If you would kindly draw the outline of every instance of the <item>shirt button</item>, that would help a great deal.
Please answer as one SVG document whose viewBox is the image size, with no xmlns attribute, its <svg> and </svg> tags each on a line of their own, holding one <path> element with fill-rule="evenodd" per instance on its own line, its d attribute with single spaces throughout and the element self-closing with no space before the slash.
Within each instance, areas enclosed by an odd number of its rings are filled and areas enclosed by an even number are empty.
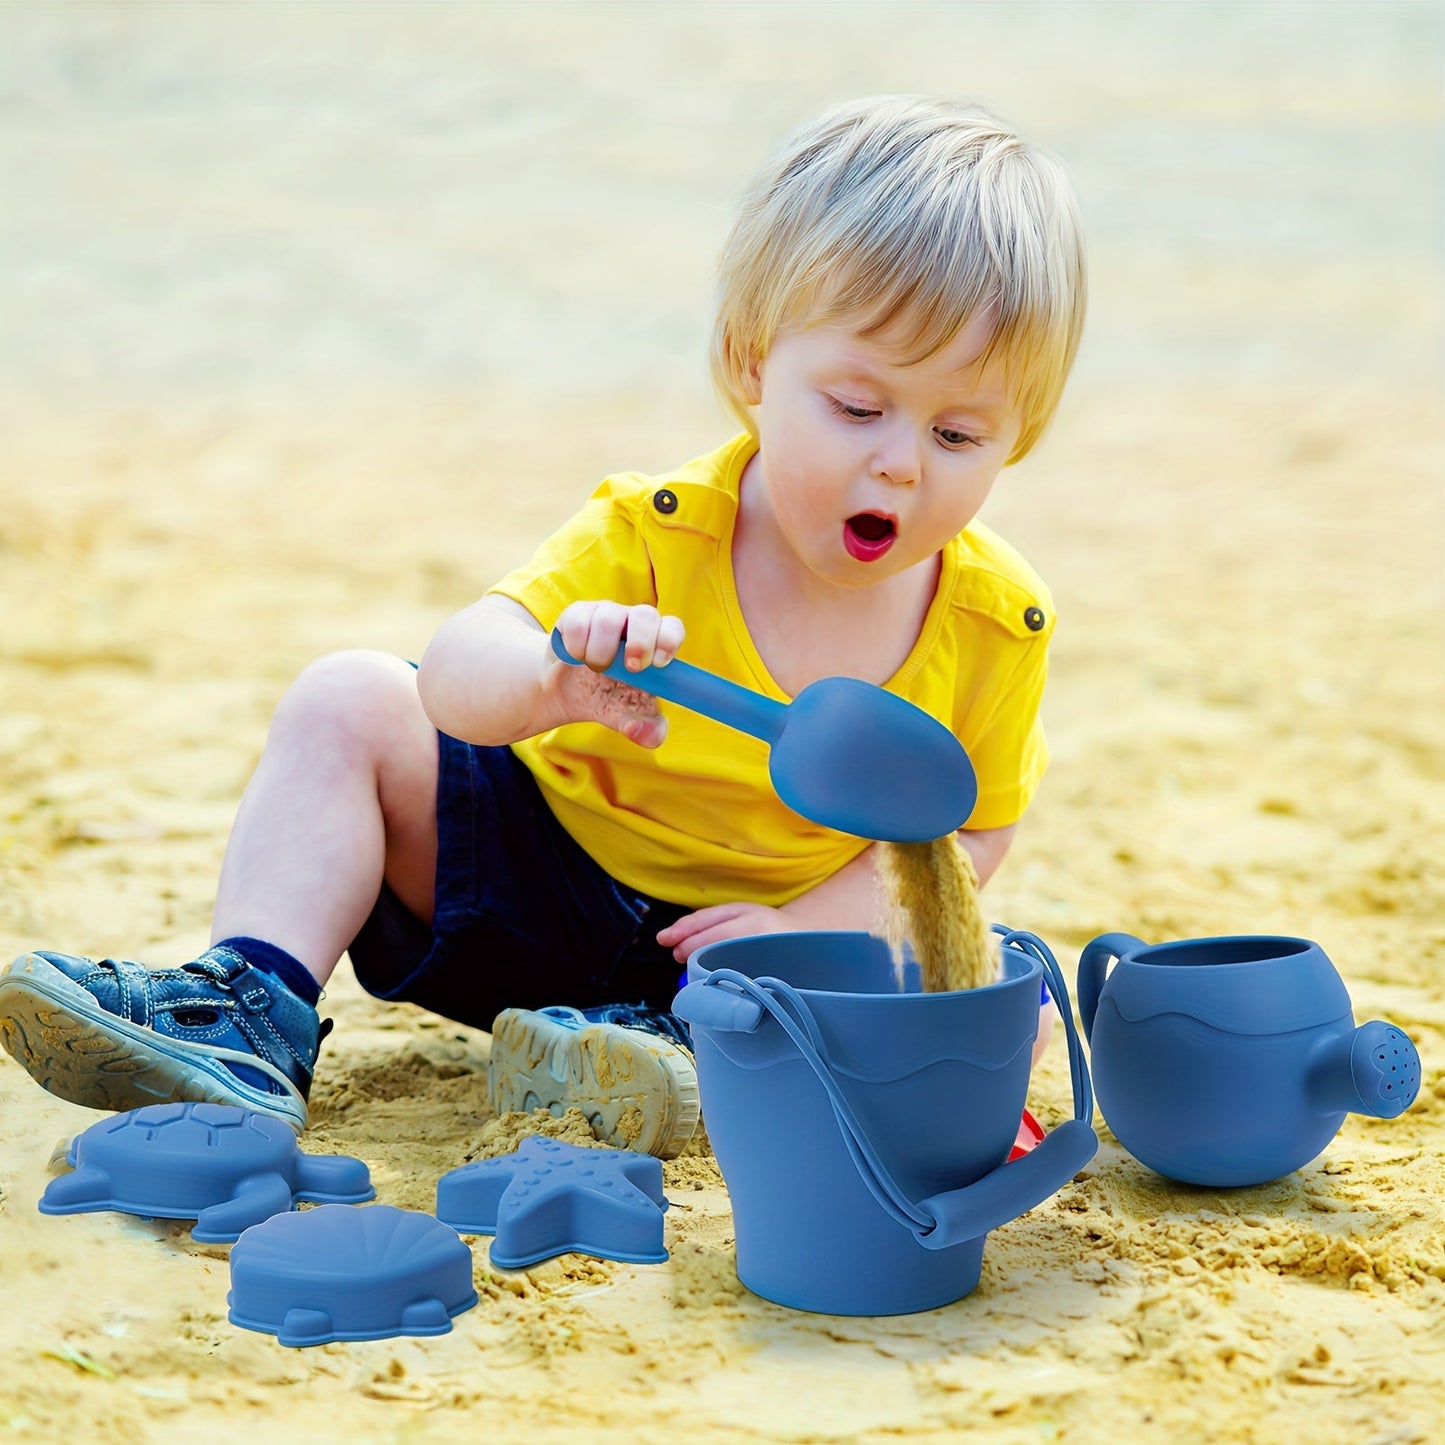
<svg viewBox="0 0 1445 1445">
<path fill-rule="evenodd" d="M 655 508 L 660 514 L 669 515 L 677 511 L 678 505 L 678 499 L 675 493 L 668 489 L 661 489 L 653 494 L 652 501 Z"/>
<path fill-rule="evenodd" d="M 1046 623 L 1045 613 L 1038 606 L 1031 606 L 1024 611 L 1023 619 L 1029 630 L 1036 632 L 1042 630 Z"/>
</svg>

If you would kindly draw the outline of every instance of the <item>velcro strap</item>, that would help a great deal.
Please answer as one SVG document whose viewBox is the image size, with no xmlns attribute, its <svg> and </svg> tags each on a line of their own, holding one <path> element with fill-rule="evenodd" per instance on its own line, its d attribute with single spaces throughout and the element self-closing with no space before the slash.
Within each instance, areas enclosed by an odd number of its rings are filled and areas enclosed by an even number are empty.
<svg viewBox="0 0 1445 1445">
<path fill-rule="evenodd" d="M 258 1013 L 266 1011 L 273 1001 L 268 976 L 247 962 L 242 961 L 241 967 L 227 973 L 227 982 L 232 991 L 246 1009 L 251 1012 Z"/>
<path fill-rule="evenodd" d="M 142 1026 L 150 1026 L 154 1021 L 151 975 L 145 966 L 125 960 L 106 959 L 101 966 L 110 968 L 115 977 L 118 991 L 119 1013 L 129 1021 Z"/>
<path fill-rule="evenodd" d="M 249 1012 L 258 1013 L 266 1011 L 273 1002 L 269 976 L 254 967 L 239 953 L 233 949 L 217 947 L 209 950 L 209 959 L 223 966 L 222 976 L 226 985 Z"/>
<path fill-rule="evenodd" d="M 268 984 L 268 976 L 247 963 L 244 969 L 231 978 L 231 987 L 245 1008 L 251 1012 L 263 1012 L 269 1009 L 273 1000 Z"/>
</svg>

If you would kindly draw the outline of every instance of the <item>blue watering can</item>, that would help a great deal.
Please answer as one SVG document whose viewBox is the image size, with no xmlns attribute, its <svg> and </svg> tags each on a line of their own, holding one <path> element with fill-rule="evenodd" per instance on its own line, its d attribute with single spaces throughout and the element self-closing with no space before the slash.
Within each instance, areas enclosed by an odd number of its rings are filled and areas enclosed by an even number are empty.
<svg viewBox="0 0 1445 1445">
<path fill-rule="evenodd" d="M 1129 934 L 1113 933 L 1097 938 L 1083 950 L 1078 967 L 1078 1000 L 1101 1112 L 1123 1148 L 1146 1166 L 1174 1180 L 1209 1186 L 1245 1186 L 1274 1180 L 1307 1164 L 1329 1144 L 1349 1111 L 1390 1119 L 1410 1107 L 1420 1087 L 1420 1061 L 1414 1045 L 1400 1029 L 1378 1019 L 1355 1027 L 1348 993 L 1332 962 L 1317 943 L 1295 937 L 1236 936 L 1147 945 Z"/>
</svg>

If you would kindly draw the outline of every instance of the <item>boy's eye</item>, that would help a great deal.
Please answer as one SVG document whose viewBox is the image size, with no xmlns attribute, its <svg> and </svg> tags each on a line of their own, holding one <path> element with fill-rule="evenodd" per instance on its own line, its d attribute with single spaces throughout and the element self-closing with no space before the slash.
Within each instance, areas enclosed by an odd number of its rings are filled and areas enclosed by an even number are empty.
<svg viewBox="0 0 1445 1445">
<path fill-rule="evenodd" d="M 880 414 L 877 410 L 861 405 L 842 401 L 835 398 L 829 398 L 831 409 L 838 414 L 854 420 L 866 420 Z"/>
<path fill-rule="evenodd" d="M 942 442 L 951 447 L 959 447 L 977 444 L 977 439 L 970 435 L 954 429 L 946 428 L 938 428 L 936 433 Z"/>
</svg>

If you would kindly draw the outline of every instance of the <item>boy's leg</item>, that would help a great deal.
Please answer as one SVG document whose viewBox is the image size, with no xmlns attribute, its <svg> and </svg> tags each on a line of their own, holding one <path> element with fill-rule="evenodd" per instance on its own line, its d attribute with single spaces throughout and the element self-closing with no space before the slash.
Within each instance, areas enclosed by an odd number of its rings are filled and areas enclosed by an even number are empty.
<svg viewBox="0 0 1445 1445">
<path fill-rule="evenodd" d="M 324 658 L 304 671 L 278 705 L 263 754 L 242 799 L 224 856 L 213 917 L 212 942 L 237 936 L 262 938 L 298 959 L 322 986 L 374 906 L 383 878 L 409 910 L 424 921 L 431 919 L 436 855 L 437 734 L 417 699 L 415 668 L 399 658 L 372 652 L 345 652 Z"/>
<path fill-rule="evenodd" d="M 279 704 L 262 757 L 242 802 L 227 850 L 210 950 L 182 968 L 149 971 L 136 964 L 45 953 L 25 955 L 0 977 L 0 1041 L 39 1082 L 62 1097 L 93 1107 L 119 1109 L 170 1099 L 204 1098 L 268 1110 L 300 1128 L 322 1029 L 314 1007 L 321 987 L 377 897 L 383 879 L 422 916 L 430 916 L 435 847 L 436 734 L 420 708 L 411 666 L 380 653 L 351 652 L 324 659 L 304 672 Z"/>
<path fill-rule="evenodd" d="M 668 1157 L 682 1148 L 694 1130 L 697 1112 L 695 1072 L 685 1038 L 664 1012 L 677 991 L 680 966 L 655 940 L 656 930 L 685 909 L 639 895 L 618 883 L 569 836 L 545 801 L 531 772 L 509 747 L 472 746 L 444 736 L 439 744 L 434 912 L 428 925 L 387 887 L 348 951 L 357 980 L 376 997 L 409 1002 L 492 1034 L 489 1095 L 497 1112 L 578 1106 L 601 1140 Z"/>
</svg>

